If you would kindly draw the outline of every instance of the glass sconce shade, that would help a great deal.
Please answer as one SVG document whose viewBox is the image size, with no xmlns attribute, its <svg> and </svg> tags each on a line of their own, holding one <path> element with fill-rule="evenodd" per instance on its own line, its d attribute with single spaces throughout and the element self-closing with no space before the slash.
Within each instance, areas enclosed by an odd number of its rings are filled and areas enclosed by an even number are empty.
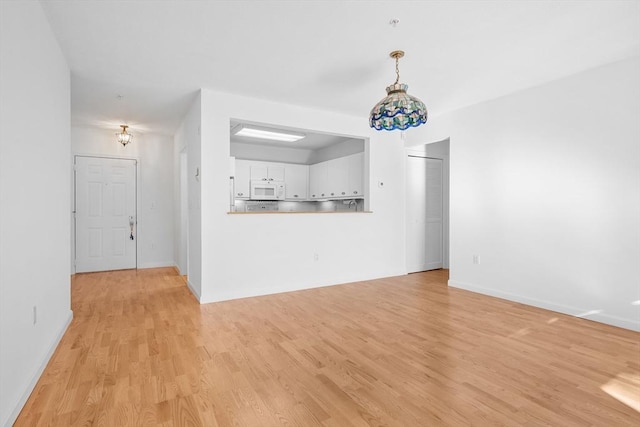
<svg viewBox="0 0 640 427">
<path fill-rule="evenodd" d="M 133 135 L 127 132 L 128 125 L 121 125 L 122 131 L 123 132 L 117 133 L 116 132 L 117 139 L 118 137 L 118 142 L 125 146 L 131 142 L 133 138 Z"/>
</svg>

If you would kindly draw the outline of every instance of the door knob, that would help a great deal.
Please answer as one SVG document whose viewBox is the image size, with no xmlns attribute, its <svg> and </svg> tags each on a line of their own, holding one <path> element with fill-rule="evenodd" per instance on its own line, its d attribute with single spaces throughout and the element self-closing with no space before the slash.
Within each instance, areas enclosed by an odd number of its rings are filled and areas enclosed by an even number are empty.
<svg viewBox="0 0 640 427">
<path fill-rule="evenodd" d="M 134 236 L 133 233 L 134 229 L 135 221 L 133 216 L 129 216 L 130 235 L 130 240 L 134 240 Z"/>
</svg>

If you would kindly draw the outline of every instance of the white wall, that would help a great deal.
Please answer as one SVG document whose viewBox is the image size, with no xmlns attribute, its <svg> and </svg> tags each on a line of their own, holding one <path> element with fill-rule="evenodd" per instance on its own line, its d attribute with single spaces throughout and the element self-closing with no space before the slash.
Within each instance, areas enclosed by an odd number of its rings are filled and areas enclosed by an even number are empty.
<svg viewBox="0 0 640 427">
<path fill-rule="evenodd" d="M 435 119 L 434 139 L 450 134 L 451 159 L 451 285 L 576 315 L 589 313 L 583 317 L 640 331 L 640 306 L 632 304 L 640 300 L 640 80 L 640 59 L 635 58 L 584 72 L 570 77 L 474 106 Z M 416 140 L 429 140 L 427 129 L 424 134 L 414 134 Z M 473 265 L 473 254 L 480 255 L 480 265 Z"/>
<path fill-rule="evenodd" d="M 70 306 L 69 245 L 69 193 L 70 146 L 69 142 L 70 104 L 70 84 L 69 69 L 38 1 L 4 2 L 0 3 L 0 289 L 0 426 L 11 425 L 28 397 L 72 317 Z M 34 324 L 33 306 L 37 307 L 37 323 Z"/>
<path fill-rule="evenodd" d="M 301 164 L 308 164 L 313 155 L 314 151 L 307 149 L 297 149 L 285 147 L 280 147 L 264 145 L 234 142 L 230 144 L 230 155 L 239 159 L 265 161 Z"/>
<path fill-rule="evenodd" d="M 377 132 L 370 129 L 366 117 L 354 117 L 203 90 L 202 99 L 202 301 L 207 302 L 404 274 L 405 270 L 404 215 L 404 181 L 403 170 L 404 152 L 399 133 Z M 229 137 L 229 121 L 231 117 L 241 120 L 371 139 L 364 158 L 370 157 L 373 181 L 384 181 L 383 188 L 371 185 L 370 208 L 374 213 L 353 214 L 255 215 L 228 215 Z M 314 254 L 318 254 L 318 261 L 314 261 Z"/>
<path fill-rule="evenodd" d="M 201 96 L 199 92 L 174 137 L 174 165 L 179 165 L 181 152 L 187 149 L 188 209 L 188 237 L 180 234 L 175 244 L 175 252 L 180 251 L 182 247 L 188 244 L 188 285 L 196 297 L 201 300 L 201 290 L 202 267 L 203 261 L 201 247 L 201 183 L 202 175 L 200 163 L 201 155 Z M 176 166 L 175 180 L 177 187 L 174 187 L 174 209 L 176 221 L 175 228 L 180 230 L 180 169 Z M 229 167 L 230 163 L 228 154 L 229 146 L 229 138 L 225 143 L 227 154 L 225 158 L 224 181 L 226 190 L 224 202 L 228 210 L 229 196 L 228 190 L 229 180 Z M 196 178 L 196 174 L 199 170 L 200 177 Z"/>
<path fill-rule="evenodd" d="M 175 257 L 178 269 L 181 275 L 188 275 L 188 218 L 189 214 L 188 203 L 188 174 L 187 153 L 185 148 L 178 155 L 178 188 L 176 193 L 177 197 L 177 213 L 176 217 L 177 223 L 177 232 L 174 232 L 177 246 L 177 253 Z"/>
<path fill-rule="evenodd" d="M 109 157 L 138 159 L 137 207 L 138 213 L 137 236 L 138 268 L 149 268 L 175 265 L 174 256 L 174 203 L 172 190 L 174 179 L 173 166 L 173 137 L 157 134 L 136 132 L 134 127 L 127 130 L 134 135 L 133 142 L 124 147 L 116 141 L 115 133 L 120 129 L 83 128 L 71 127 L 71 147 L 73 155 L 91 155 Z M 75 256 L 72 244 L 72 264 Z"/>
<path fill-rule="evenodd" d="M 360 139 L 347 139 L 341 142 L 317 150 L 303 149 L 297 149 L 286 147 L 279 147 L 267 145 L 253 144 L 234 142 L 230 143 L 230 155 L 239 159 L 278 162 L 284 163 L 305 164 L 310 165 L 362 152 L 364 151 L 364 140 Z"/>
<path fill-rule="evenodd" d="M 348 156 L 354 154 L 360 153 L 364 151 L 364 139 L 349 139 L 342 142 L 325 147 L 318 150 L 314 151 L 310 159 L 309 164 L 313 164 Z"/>
</svg>

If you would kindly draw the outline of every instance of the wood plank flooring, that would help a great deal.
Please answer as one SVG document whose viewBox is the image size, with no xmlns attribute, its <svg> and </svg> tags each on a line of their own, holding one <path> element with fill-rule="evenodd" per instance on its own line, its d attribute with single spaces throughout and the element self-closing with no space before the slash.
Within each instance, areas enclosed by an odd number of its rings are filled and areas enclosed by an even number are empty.
<svg viewBox="0 0 640 427">
<path fill-rule="evenodd" d="M 447 287 L 445 270 L 262 297 L 199 305 L 173 269 L 151 269 L 75 275 L 72 285 L 72 307 L 75 317 L 15 425 L 20 426 L 50 425 L 141 426 L 493 426 L 640 426 L 640 339 L 638 333 Z"/>
</svg>

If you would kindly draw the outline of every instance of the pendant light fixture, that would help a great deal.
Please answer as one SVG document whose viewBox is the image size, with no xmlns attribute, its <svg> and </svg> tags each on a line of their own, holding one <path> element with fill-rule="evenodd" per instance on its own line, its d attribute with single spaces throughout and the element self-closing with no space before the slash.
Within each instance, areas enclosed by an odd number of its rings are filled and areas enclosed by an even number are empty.
<svg viewBox="0 0 640 427">
<path fill-rule="evenodd" d="M 133 138 L 133 135 L 127 132 L 128 125 L 120 125 L 121 129 L 122 127 L 122 132 L 118 133 L 116 133 L 117 139 L 118 137 L 118 142 L 125 146 L 131 142 Z"/>
<path fill-rule="evenodd" d="M 390 52 L 390 57 L 395 59 L 396 63 L 396 78 L 395 83 L 386 88 L 387 96 L 380 101 L 371 109 L 369 122 L 371 127 L 377 130 L 405 130 L 411 127 L 416 127 L 427 122 L 427 110 L 425 104 L 417 98 L 407 94 L 408 85 L 399 83 L 399 59 L 404 56 L 404 52 L 400 50 Z"/>
</svg>

